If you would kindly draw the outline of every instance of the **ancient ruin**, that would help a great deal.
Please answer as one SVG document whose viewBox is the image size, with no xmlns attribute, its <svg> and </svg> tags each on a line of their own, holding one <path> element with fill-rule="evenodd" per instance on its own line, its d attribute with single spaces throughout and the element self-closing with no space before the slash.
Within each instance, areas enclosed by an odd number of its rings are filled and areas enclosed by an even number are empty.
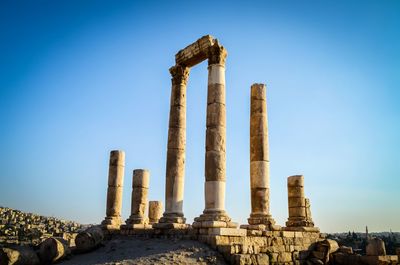
<svg viewBox="0 0 400 265">
<path fill-rule="evenodd" d="M 145 215 L 145 212 L 148 199 L 148 193 L 150 177 L 150 174 L 148 170 L 141 169 L 137 169 L 133 171 L 132 184 L 131 209 L 131 213 L 130 217 L 126 220 L 126 224 L 124 227 L 142 228 L 148 223 L 148 219 Z"/>
<path fill-rule="evenodd" d="M 270 211 L 270 171 L 266 85 L 259 83 L 252 84 L 250 90 L 250 139 L 249 143 L 250 159 L 249 183 L 251 198 L 250 213 L 247 224 L 242 224 L 238 229 L 238 224 L 232 221 L 225 209 L 226 161 L 226 117 L 225 94 L 225 63 L 228 51 L 217 40 L 208 34 L 178 52 L 175 56 L 175 65 L 169 69 L 172 79 L 169 120 L 165 183 L 165 210 L 161 201 L 148 201 L 150 185 L 150 171 L 143 169 L 134 169 L 132 177 L 131 214 L 123 225 L 121 215 L 125 160 L 125 152 L 116 150 L 110 152 L 106 210 L 106 216 L 100 226 L 93 226 L 75 236 L 76 250 L 81 253 L 90 251 L 102 245 L 102 241 L 116 236 L 121 237 L 129 236 L 133 237 L 186 239 L 197 240 L 207 244 L 224 256 L 225 260 L 231 264 L 274 264 L 278 265 L 313 264 L 398 264 L 398 256 L 386 254 L 385 244 L 382 240 L 367 237 L 366 257 L 354 253 L 351 247 L 339 246 L 337 241 L 325 237 L 314 224 L 311 215 L 310 201 L 305 195 L 305 182 L 303 174 L 287 177 L 288 207 L 288 219 L 284 226 L 277 225 Z M 185 171 L 186 131 L 186 87 L 189 76 L 190 68 L 208 59 L 208 77 L 204 185 L 204 209 L 191 225 L 187 223 L 183 211 Z M 66 243 L 57 238 L 49 238 L 41 243 L 39 256 L 41 261 L 54 262 L 66 256 L 69 250 Z M 0 251 L 0 259 L 4 260 L 19 255 L 26 260 L 38 259 L 37 261 L 23 264 L 39 264 L 38 255 L 31 249 L 27 251 L 3 248 Z M 75 232 L 75 224 L 65 226 Z M 6 232 L 15 235 L 16 231 Z M 4 214 L 4 210 L 0 209 L 0 214 Z M 5 227 L 2 221 L 0 227 Z"/>
<path fill-rule="evenodd" d="M 109 170 L 108 179 L 107 199 L 106 212 L 106 217 L 102 224 L 106 229 L 118 229 L 122 222 L 121 217 L 122 200 L 123 184 L 124 176 L 125 158 L 125 154 L 123 151 L 115 150 L 110 152 Z"/>
</svg>

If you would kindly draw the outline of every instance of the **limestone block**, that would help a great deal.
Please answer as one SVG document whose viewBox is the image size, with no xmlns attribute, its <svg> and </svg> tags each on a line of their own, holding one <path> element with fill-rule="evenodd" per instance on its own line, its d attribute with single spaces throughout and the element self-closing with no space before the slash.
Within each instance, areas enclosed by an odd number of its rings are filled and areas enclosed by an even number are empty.
<svg viewBox="0 0 400 265">
<path fill-rule="evenodd" d="M 258 136 L 254 136 L 250 137 L 250 161 L 269 161 L 269 157 L 268 140 L 262 135 L 256 135 Z"/>
<path fill-rule="evenodd" d="M 225 181 L 206 181 L 205 184 L 205 208 L 208 210 L 216 210 L 223 211 L 225 208 L 225 185 L 226 185 Z M 225 226 L 226 228 L 226 224 L 225 222 Z"/>
<path fill-rule="evenodd" d="M 123 187 L 108 187 L 107 192 L 107 208 L 106 215 L 109 216 L 120 216 L 121 209 L 122 205 L 122 195 Z"/>
<path fill-rule="evenodd" d="M 161 218 L 162 214 L 162 202 L 160 201 L 149 201 L 149 210 L 148 215 L 150 224 L 151 223 L 157 223 L 160 218 Z"/>
<path fill-rule="evenodd" d="M 216 127 L 207 128 L 206 137 L 206 151 L 218 151 L 225 152 L 225 145 L 226 147 L 225 138 L 226 138 L 225 134 L 225 127 L 218 126 Z"/>
<path fill-rule="evenodd" d="M 366 247 L 366 255 L 369 256 L 384 256 L 386 255 L 386 251 L 384 242 L 382 239 L 378 238 L 373 238 L 368 240 L 368 243 Z"/>
<path fill-rule="evenodd" d="M 294 175 L 289 177 L 288 176 L 287 182 L 289 188 L 289 186 L 294 187 L 304 187 L 304 176 L 302 175 Z"/>
<path fill-rule="evenodd" d="M 251 184 L 251 188 L 269 188 L 269 175 L 270 177 L 269 170 L 269 162 L 267 161 L 253 161 L 251 162 L 250 163 L 250 174 L 251 178 L 250 179 Z"/>
<path fill-rule="evenodd" d="M 292 217 L 304 217 L 306 216 L 305 209 L 304 207 L 290 207 L 289 210 L 289 216 Z"/>
<path fill-rule="evenodd" d="M 171 93 L 170 106 L 181 106 L 185 107 L 186 105 L 186 84 L 174 84 L 172 87 Z"/>
<path fill-rule="evenodd" d="M 206 124 L 207 128 L 210 127 L 220 126 L 225 127 L 226 125 L 226 108 L 224 104 L 218 103 L 212 103 L 207 105 L 207 111 Z"/>
<path fill-rule="evenodd" d="M 123 187 L 124 173 L 125 155 L 124 151 L 118 150 L 114 150 L 110 152 L 109 170 L 108 179 L 108 186 L 112 186 L 115 187 L 119 186 Z"/>
<path fill-rule="evenodd" d="M 185 162 L 185 152 L 184 150 L 176 149 L 168 149 L 167 152 L 167 167 L 166 165 L 167 171 L 167 179 L 172 178 L 176 176 L 184 176 Z"/>
<path fill-rule="evenodd" d="M 227 223 L 226 222 L 218 221 L 204 221 L 200 223 L 202 228 L 222 228 L 227 227 Z"/>
<path fill-rule="evenodd" d="M 170 108 L 169 123 L 169 127 L 184 128 L 186 127 L 186 107 L 184 106 L 171 106 Z"/>
<path fill-rule="evenodd" d="M 256 99 L 265 100 L 266 98 L 266 85 L 264 84 L 256 83 L 251 85 L 251 97 L 252 99 Z"/>
<path fill-rule="evenodd" d="M 145 216 L 146 204 L 147 206 L 148 189 L 146 188 L 134 188 L 132 192 L 131 205 L 131 214 L 138 217 L 143 217 Z"/>
<path fill-rule="evenodd" d="M 303 197 L 304 199 L 304 189 L 303 187 L 295 186 L 293 186 L 288 187 L 288 197 Z"/>
<path fill-rule="evenodd" d="M 290 238 L 294 238 L 295 236 L 295 232 L 291 231 L 282 231 L 282 237 Z"/>
<path fill-rule="evenodd" d="M 225 152 L 211 151 L 206 151 L 205 164 L 205 173 L 206 181 L 225 181 L 226 177 L 225 173 L 226 171 L 226 156 Z"/>
<path fill-rule="evenodd" d="M 0 264 L 19 265 L 39 265 L 40 261 L 36 253 L 31 247 L 23 246 L 16 246 L 12 247 L 4 247 L 0 248 Z"/>
<path fill-rule="evenodd" d="M 133 169 L 132 187 L 132 188 L 139 187 L 145 188 L 149 188 L 150 174 L 150 173 L 148 170 L 144 169 L 135 169 L 134 171 Z"/>
<path fill-rule="evenodd" d="M 267 112 L 266 105 L 266 101 L 264 100 L 252 99 L 251 102 L 250 111 L 251 115 L 258 114 L 266 114 Z"/>
<path fill-rule="evenodd" d="M 225 85 L 225 66 L 221 64 L 213 64 L 208 66 L 208 85 L 216 84 L 220 84 Z"/>
<path fill-rule="evenodd" d="M 258 212 L 269 213 L 269 189 L 265 188 L 251 188 L 251 200 L 252 212 Z"/>
<path fill-rule="evenodd" d="M 267 118 L 266 114 L 252 114 L 250 120 L 250 135 L 252 136 L 261 135 L 259 136 L 263 135 L 266 137 L 268 137 Z"/>
<path fill-rule="evenodd" d="M 247 230 L 245 229 L 225 228 L 209 228 L 208 230 L 208 234 L 210 235 L 229 236 L 238 236 L 242 237 L 246 236 L 247 232 Z"/>
<path fill-rule="evenodd" d="M 224 104 L 225 104 L 226 100 L 225 89 L 225 85 L 223 84 L 208 84 L 207 100 L 207 104 L 217 103 Z"/>
<path fill-rule="evenodd" d="M 186 143 L 186 132 L 185 128 L 180 128 L 170 127 L 168 131 L 168 143 L 167 147 L 173 149 L 185 149 Z"/>
<path fill-rule="evenodd" d="M 110 158 L 109 165 L 112 166 L 124 166 L 125 162 L 125 152 L 121 150 L 112 150 L 110 153 Z"/>
<path fill-rule="evenodd" d="M 278 262 L 291 262 L 292 260 L 292 253 L 288 252 L 280 252 L 277 259 Z"/>
<path fill-rule="evenodd" d="M 288 199 L 289 207 L 304 207 L 306 206 L 304 197 L 289 197 Z"/>
</svg>

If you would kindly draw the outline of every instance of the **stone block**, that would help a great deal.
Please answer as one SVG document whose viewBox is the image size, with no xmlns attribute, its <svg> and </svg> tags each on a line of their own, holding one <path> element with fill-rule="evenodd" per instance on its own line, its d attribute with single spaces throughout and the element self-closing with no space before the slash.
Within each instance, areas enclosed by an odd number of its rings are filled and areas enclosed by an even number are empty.
<svg viewBox="0 0 400 265">
<path fill-rule="evenodd" d="M 373 239 L 369 239 L 368 242 L 366 249 L 366 255 L 369 256 L 384 256 L 386 255 L 386 251 L 384 242 L 382 239 L 378 238 L 371 238 Z"/>
<path fill-rule="evenodd" d="M 225 104 L 217 103 L 212 103 L 207 105 L 207 111 L 206 124 L 207 128 L 210 127 L 214 127 L 219 126 L 226 127 L 226 109 Z"/>
<path fill-rule="evenodd" d="M 251 161 L 250 164 L 250 183 L 251 188 L 269 188 L 269 162 L 267 161 Z"/>
<path fill-rule="evenodd" d="M 262 114 L 258 113 L 253 113 L 250 118 L 250 136 L 263 136 L 267 138 L 268 138 L 268 134 L 267 119 L 266 113 Z"/>
<path fill-rule="evenodd" d="M 206 152 L 205 163 L 205 173 L 206 181 L 225 181 L 226 177 L 225 173 L 226 171 L 226 156 L 225 152 L 209 151 Z"/>
<path fill-rule="evenodd" d="M 269 161 L 269 157 L 268 140 L 262 135 L 258 135 L 250 137 L 250 161 Z"/>
<path fill-rule="evenodd" d="M 168 131 L 168 142 L 167 147 L 170 149 L 185 149 L 186 143 L 186 131 L 184 128 L 170 127 Z"/>
<path fill-rule="evenodd" d="M 179 106 L 170 106 L 169 125 L 169 127 L 180 128 L 186 128 L 186 106 L 182 106 L 178 105 Z"/>
<path fill-rule="evenodd" d="M 289 231 L 282 231 L 282 237 L 292 238 L 295 237 L 295 232 Z"/>
<path fill-rule="evenodd" d="M 207 104 L 218 103 L 225 104 L 225 85 L 223 84 L 209 84 L 208 87 L 207 100 Z"/>
<path fill-rule="evenodd" d="M 207 128 L 206 139 L 206 151 L 212 151 L 225 152 L 225 148 L 226 144 L 225 139 L 225 127 L 218 126 L 216 127 Z"/>
<path fill-rule="evenodd" d="M 174 84 L 172 87 L 171 93 L 170 106 L 181 106 L 185 108 L 186 108 L 186 85 L 183 83 L 179 83 L 181 84 Z"/>
<path fill-rule="evenodd" d="M 239 236 L 241 237 L 246 236 L 247 232 L 247 230 L 245 229 L 225 228 L 209 228 L 208 231 L 209 235 L 216 235 L 235 236 Z"/>
<path fill-rule="evenodd" d="M 253 99 L 251 100 L 250 113 L 253 114 L 263 114 L 267 113 L 266 105 L 266 101 L 265 100 Z"/>
</svg>

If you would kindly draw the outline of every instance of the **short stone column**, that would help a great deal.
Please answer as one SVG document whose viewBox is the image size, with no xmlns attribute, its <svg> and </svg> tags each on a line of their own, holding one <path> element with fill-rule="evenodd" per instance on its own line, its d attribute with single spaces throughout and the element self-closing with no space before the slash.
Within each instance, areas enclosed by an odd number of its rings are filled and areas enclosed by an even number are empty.
<svg viewBox="0 0 400 265">
<path fill-rule="evenodd" d="M 150 174 L 148 170 L 140 169 L 133 170 L 132 186 L 131 209 L 131 213 L 130 217 L 126 221 L 126 227 L 132 227 L 136 228 L 134 224 L 147 224 L 148 220 L 145 214 L 146 207 L 148 199 L 148 192 L 149 188 Z"/>
<path fill-rule="evenodd" d="M 151 224 L 158 223 L 159 220 L 162 215 L 162 202 L 160 201 L 149 201 L 149 206 L 148 213 L 149 223 Z"/>
<path fill-rule="evenodd" d="M 170 68 L 170 72 L 172 76 L 172 85 L 169 120 L 166 171 L 166 179 L 165 200 L 166 204 L 163 216 L 158 223 L 175 224 L 177 225 L 166 225 L 165 228 L 173 228 L 181 224 L 185 224 L 186 220 L 183 213 L 184 178 L 185 172 L 185 158 L 186 136 L 186 86 L 189 74 L 189 68 L 180 65 L 176 65 Z"/>
<path fill-rule="evenodd" d="M 296 175 L 288 177 L 287 187 L 288 185 L 288 205 L 289 217 L 286 223 L 286 227 L 313 227 L 314 225 L 311 219 L 311 213 L 310 209 L 309 200 L 305 198 L 304 193 L 304 177 L 301 175 Z M 307 201 L 308 207 L 306 204 Z"/>
<path fill-rule="evenodd" d="M 121 220 L 122 197 L 124 176 L 125 156 L 124 151 L 118 150 L 114 150 L 110 152 L 110 153 L 108 180 L 107 199 L 106 216 L 102 223 L 103 227 L 110 230 L 119 229 L 122 221 Z"/>
<path fill-rule="evenodd" d="M 196 218 L 193 227 L 237 227 L 237 223 L 230 223 L 231 219 L 227 214 L 225 210 L 225 194 L 226 172 L 226 117 L 225 94 L 225 61 L 227 54 L 226 49 L 217 42 L 209 48 L 208 71 L 207 117 L 206 126 L 206 143 L 205 166 L 205 208 L 201 216 Z"/>
<path fill-rule="evenodd" d="M 244 225 L 243 228 L 254 229 L 266 229 L 271 230 L 275 223 L 274 219 L 270 216 L 270 192 L 269 159 L 268 128 L 267 115 L 266 88 L 265 84 L 253 84 L 251 87 L 251 95 L 250 128 L 250 176 L 251 198 L 251 213 L 248 219 L 249 226 Z"/>
</svg>

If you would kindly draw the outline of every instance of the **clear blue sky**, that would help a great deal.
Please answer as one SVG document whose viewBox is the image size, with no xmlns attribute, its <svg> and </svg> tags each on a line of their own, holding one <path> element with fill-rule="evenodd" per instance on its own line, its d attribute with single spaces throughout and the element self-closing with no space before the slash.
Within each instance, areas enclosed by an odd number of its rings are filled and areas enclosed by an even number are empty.
<svg viewBox="0 0 400 265">
<path fill-rule="evenodd" d="M 371 231 L 400 230 L 400 1 L 242 1 L 235 3 L 228 1 L 142 1 L 59 1 L 0 1 L 0 205 L 47 215 L 53 215 L 86 223 L 100 222 L 104 218 L 106 195 L 109 151 L 115 149 L 126 150 L 126 166 L 123 209 L 124 220 L 129 216 L 132 169 L 145 167 L 151 171 L 150 200 L 164 200 L 166 150 L 170 92 L 171 86 L 168 68 L 173 65 L 175 52 L 202 36 L 211 33 L 229 50 L 226 65 L 227 113 L 227 211 L 236 222 L 245 223 L 250 211 L 249 166 L 249 100 L 250 85 L 255 82 L 267 83 L 270 139 L 271 179 L 271 213 L 282 226 L 287 218 L 286 177 L 295 174 L 305 174 L 306 194 L 311 200 L 314 222 L 324 231 L 362 231 L 367 224 Z M 189 223 L 204 210 L 203 186 L 207 74 L 206 62 L 192 68 L 187 92 L 187 154 L 184 211 Z"/>
</svg>

